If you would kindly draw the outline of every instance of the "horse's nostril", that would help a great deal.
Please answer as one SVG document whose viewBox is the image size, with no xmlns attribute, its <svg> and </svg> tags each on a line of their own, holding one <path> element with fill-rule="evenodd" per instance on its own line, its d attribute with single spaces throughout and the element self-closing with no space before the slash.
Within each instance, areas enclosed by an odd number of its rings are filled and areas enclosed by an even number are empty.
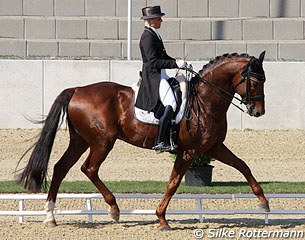
<svg viewBox="0 0 305 240">
<path fill-rule="evenodd" d="M 261 113 L 260 112 L 256 112 L 255 117 L 257 117 L 261 116 Z"/>
</svg>

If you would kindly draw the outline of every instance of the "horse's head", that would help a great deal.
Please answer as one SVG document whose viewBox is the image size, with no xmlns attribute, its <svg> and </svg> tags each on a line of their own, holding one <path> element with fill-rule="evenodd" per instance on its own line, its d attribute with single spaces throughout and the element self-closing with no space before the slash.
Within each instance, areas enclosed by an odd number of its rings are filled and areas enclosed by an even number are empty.
<svg viewBox="0 0 305 240">
<path fill-rule="evenodd" d="M 242 102 L 246 105 L 247 109 L 247 113 L 251 116 L 259 117 L 263 115 L 265 112 L 264 89 L 265 75 L 263 67 L 263 60 L 265 55 L 265 51 L 260 54 L 259 58 L 252 57 L 245 66 L 242 71 L 234 81 L 236 82 L 235 87 L 235 92 L 239 94 L 242 98 Z"/>
</svg>

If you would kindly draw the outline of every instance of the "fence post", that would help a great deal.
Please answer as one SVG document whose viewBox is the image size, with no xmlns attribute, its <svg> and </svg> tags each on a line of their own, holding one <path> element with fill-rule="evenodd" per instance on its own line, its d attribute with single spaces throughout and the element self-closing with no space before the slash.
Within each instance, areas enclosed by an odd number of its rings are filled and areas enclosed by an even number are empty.
<svg viewBox="0 0 305 240">
<path fill-rule="evenodd" d="M 200 198 L 197 199 L 198 210 L 201 211 L 203 210 L 202 205 L 202 199 Z M 201 214 L 199 214 L 199 220 L 201 224 L 203 221 L 203 215 Z"/>
<path fill-rule="evenodd" d="M 22 212 L 24 211 L 24 199 L 20 199 L 19 202 L 19 211 Z M 20 216 L 19 219 L 19 223 L 23 223 L 24 221 L 24 216 Z"/>
<path fill-rule="evenodd" d="M 91 198 L 86 198 L 87 210 L 89 210 L 91 213 L 92 209 L 92 205 Z M 93 222 L 93 219 L 92 214 L 88 214 L 88 222 L 91 223 Z"/>
<path fill-rule="evenodd" d="M 266 225 L 269 224 L 268 214 L 269 215 L 267 212 L 265 215 L 265 223 Z"/>
</svg>

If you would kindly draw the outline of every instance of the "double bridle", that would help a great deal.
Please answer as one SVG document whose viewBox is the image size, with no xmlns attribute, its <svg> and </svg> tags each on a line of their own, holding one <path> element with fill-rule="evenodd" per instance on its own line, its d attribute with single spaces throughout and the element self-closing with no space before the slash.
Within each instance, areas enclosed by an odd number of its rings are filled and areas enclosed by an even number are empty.
<svg viewBox="0 0 305 240">
<path fill-rule="evenodd" d="M 200 74 L 193 70 L 192 66 L 190 64 L 190 66 L 186 68 L 186 72 L 188 72 L 192 75 L 193 75 L 200 80 L 199 81 L 209 86 L 218 92 L 218 94 L 226 99 L 232 103 L 230 104 L 232 104 L 243 112 L 245 111 L 240 107 L 231 101 L 232 98 L 236 99 L 240 104 L 243 104 L 247 106 L 250 105 L 251 100 L 252 101 L 263 101 L 265 97 L 264 94 L 260 95 L 251 95 L 251 81 L 253 81 L 259 83 L 264 83 L 266 79 L 264 73 L 257 73 L 252 71 L 251 68 L 251 62 L 255 60 L 252 57 L 246 66 L 245 70 L 241 73 L 242 77 L 242 78 L 239 83 L 235 86 L 234 85 L 234 90 L 241 84 L 246 81 L 246 95 L 245 97 L 241 99 L 235 96 L 229 92 L 210 82 L 200 76 Z M 189 79 L 193 78 L 190 76 L 188 76 L 188 80 Z"/>
<path fill-rule="evenodd" d="M 252 96 L 251 93 L 251 88 L 250 81 L 256 82 L 259 83 L 264 83 L 266 79 L 264 74 L 258 73 L 251 71 L 251 61 L 253 61 L 253 59 L 251 59 L 248 63 L 245 70 L 241 73 L 242 77 L 241 81 L 233 88 L 235 89 L 242 83 L 245 81 L 246 81 L 246 95 L 242 100 L 241 98 L 241 103 L 245 104 L 246 105 L 250 104 L 251 101 L 263 101 L 265 98 L 264 94 Z"/>
</svg>

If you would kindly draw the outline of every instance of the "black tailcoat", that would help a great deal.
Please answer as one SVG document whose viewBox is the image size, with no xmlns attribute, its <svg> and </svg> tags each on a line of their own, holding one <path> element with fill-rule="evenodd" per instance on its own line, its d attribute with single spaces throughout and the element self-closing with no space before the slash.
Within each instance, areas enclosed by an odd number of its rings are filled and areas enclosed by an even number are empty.
<svg viewBox="0 0 305 240">
<path fill-rule="evenodd" d="M 159 97 L 159 89 L 161 74 L 161 69 L 165 69 L 178 68 L 177 64 L 175 59 L 167 55 L 167 54 L 162 41 L 152 29 L 146 27 L 141 37 L 140 44 L 139 43 L 143 62 L 142 71 L 142 81 L 136 101 L 136 106 L 141 109 L 149 111 L 153 111 L 158 101 Z"/>
</svg>

